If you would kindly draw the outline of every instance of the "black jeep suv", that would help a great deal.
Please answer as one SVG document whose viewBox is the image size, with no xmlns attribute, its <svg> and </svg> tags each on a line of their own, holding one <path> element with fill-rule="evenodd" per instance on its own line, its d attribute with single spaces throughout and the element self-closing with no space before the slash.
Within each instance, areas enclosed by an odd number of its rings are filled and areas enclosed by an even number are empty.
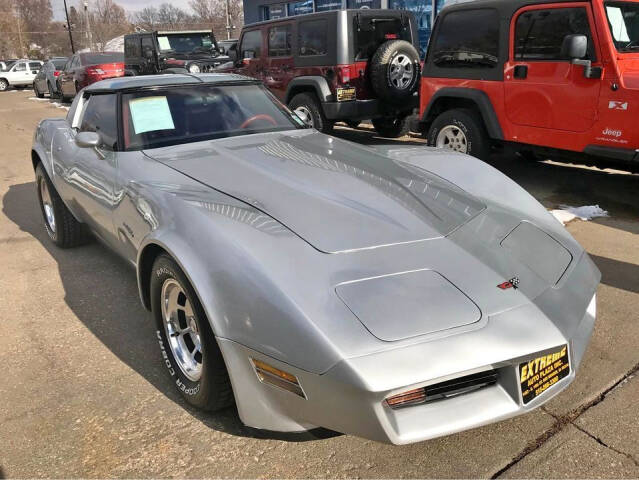
<svg viewBox="0 0 639 480">
<path fill-rule="evenodd" d="M 418 104 L 417 88 L 420 77 L 420 61 L 418 53 L 418 36 L 415 18 L 410 12 L 394 10 L 337 10 L 284 18 L 243 26 L 238 44 L 227 51 L 233 63 L 223 70 L 242 74 L 259 79 L 282 101 L 318 130 L 329 132 L 336 121 L 343 121 L 352 126 L 370 118 L 380 136 L 400 137 L 408 131 L 407 118 Z"/>
<path fill-rule="evenodd" d="M 212 31 L 202 30 L 195 31 L 161 31 L 137 33 L 126 35 L 124 40 L 125 58 L 125 75 L 143 75 L 163 73 L 181 73 L 188 72 L 193 73 L 208 72 L 229 61 L 229 57 L 222 54 Z"/>
</svg>

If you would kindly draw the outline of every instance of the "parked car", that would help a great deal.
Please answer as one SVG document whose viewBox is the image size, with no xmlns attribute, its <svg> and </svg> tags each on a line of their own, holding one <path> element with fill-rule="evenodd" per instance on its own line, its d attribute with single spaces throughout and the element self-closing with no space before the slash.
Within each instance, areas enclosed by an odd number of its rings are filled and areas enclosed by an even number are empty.
<svg viewBox="0 0 639 480">
<path fill-rule="evenodd" d="M 86 242 L 90 230 L 136 267 L 140 298 L 154 316 L 158 358 L 185 399 L 196 407 L 213 411 L 236 402 L 241 420 L 252 427 L 276 431 L 298 431 L 320 426 L 388 443 L 409 443 L 464 430 L 528 412 L 551 399 L 573 382 L 594 326 L 599 271 L 582 247 L 533 197 L 499 171 L 472 157 L 415 146 L 362 146 L 310 129 L 257 81 L 235 75 L 174 75 L 115 78 L 88 86 L 74 101 L 66 118 L 43 120 L 37 128 L 31 155 L 46 235 L 59 247 L 71 247 Z"/>
<path fill-rule="evenodd" d="M 335 121 L 346 121 L 355 124 L 362 120 L 370 119 L 379 134 L 386 137 L 400 137 L 408 131 L 407 118 L 418 105 L 417 89 L 420 75 L 419 40 L 415 19 L 412 13 L 395 10 L 338 10 L 284 18 L 245 26 L 242 30 L 238 45 L 228 51 L 235 63 L 233 67 L 225 70 L 258 78 L 283 102 L 303 117 L 314 127 L 323 132 L 331 132 Z"/>
<path fill-rule="evenodd" d="M 57 84 L 57 79 L 69 59 L 66 57 L 54 57 L 45 63 L 36 76 L 33 84 L 34 92 L 38 98 L 42 98 L 45 93 L 49 93 L 50 97 L 53 98 L 58 95 Z"/>
<path fill-rule="evenodd" d="M 7 71 L 0 72 L 0 91 L 5 91 L 11 86 L 18 87 L 31 86 L 37 74 L 41 67 L 43 62 L 36 60 L 31 60 L 25 59 L 16 61 Z"/>
<path fill-rule="evenodd" d="M 143 75 L 163 73 L 181 73 L 188 72 L 193 73 L 208 72 L 219 66 L 228 62 L 228 56 L 223 55 L 219 47 L 214 34 L 211 30 L 195 30 L 193 31 L 165 31 L 145 32 L 126 35 L 124 39 L 125 59 L 125 66 L 127 75 Z"/>
<path fill-rule="evenodd" d="M 636 171 L 639 167 L 639 136 L 634 109 L 639 103 L 639 75 L 635 67 L 639 54 L 639 2 L 593 0 L 576 4 L 559 1 L 533 0 L 480 0 L 447 7 L 439 15 L 431 37 L 421 84 L 420 127 L 431 145 L 449 148 L 483 158 L 489 154 L 492 145 L 513 145 L 527 157 L 550 154 L 557 158 L 585 160 L 606 159 L 624 163 Z"/>
<path fill-rule="evenodd" d="M 0 61 L 0 71 L 5 71 L 9 69 L 17 60 L 18 59 L 10 59 L 6 60 Z"/>
<path fill-rule="evenodd" d="M 124 76 L 124 55 L 120 52 L 91 52 L 89 53 L 78 53 L 72 56 L 67 62 L 63 70 L 57 77 L 57 89 L 63 101 L 67 101 L 72 98 L 83 88 L 99 80 Z"/>
</svg>

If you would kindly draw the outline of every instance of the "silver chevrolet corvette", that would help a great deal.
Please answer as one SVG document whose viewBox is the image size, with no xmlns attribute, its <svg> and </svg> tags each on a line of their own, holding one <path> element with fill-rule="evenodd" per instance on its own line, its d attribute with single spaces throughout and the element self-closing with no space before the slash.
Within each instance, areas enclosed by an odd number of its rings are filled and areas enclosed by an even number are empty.
<svg viewBox="0 0 639 480">
<path fill-rule="evenodd" d="M 535 199 L 498 171 L 473 157 L 424 147 L 362 146 L 311 130 L 254 80 L 234 75 L 167 75 L 106 80 L 82 90 L 65 119 L 42 120 L 35 133 L 32 155 L 44 225 L 51 240 L 61 248 L 76 246 L 95 236 L 135 266 L 141 301 L 154 315 L 160 360 L 187 402 L 208 411 L 236 404 L 243 423 L 261 429 L 292 432 L 321 427 L 399 445 L 449 434 L 522 414 L 543 404 L 572 383 L 593 330 L 600 273 L 579 244 Z"/>
</svg>

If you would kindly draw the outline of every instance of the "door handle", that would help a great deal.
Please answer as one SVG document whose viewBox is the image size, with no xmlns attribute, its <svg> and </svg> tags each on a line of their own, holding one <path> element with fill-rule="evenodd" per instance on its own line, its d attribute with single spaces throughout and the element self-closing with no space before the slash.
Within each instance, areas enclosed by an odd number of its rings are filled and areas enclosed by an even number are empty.
<svg viewBox="0 0 639 480">
<path fill-rule="evenodd" d="M 526 79 L 528 74 L 528 66 L 526 65 L 516 65 L 514 69 L 514 78 L 519 79 Z"/>
</svg>

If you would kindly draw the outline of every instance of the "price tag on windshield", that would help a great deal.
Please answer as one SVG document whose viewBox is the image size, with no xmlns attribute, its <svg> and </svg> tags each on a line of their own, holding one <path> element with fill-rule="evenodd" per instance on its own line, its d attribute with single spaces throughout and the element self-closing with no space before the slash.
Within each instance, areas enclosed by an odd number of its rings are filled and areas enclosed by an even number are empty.
<svg viewBox="0 0 639 480">
<path fill-rule="evenodd" d="M 129 106 L 133 123 L 135 134 L 140 134 L 145 132 L 163 130 L 171 130 L 175 129 L 169 105 L 166 96 L 154 96 L 141 98 L 129 101 Z"/>
</svg>

